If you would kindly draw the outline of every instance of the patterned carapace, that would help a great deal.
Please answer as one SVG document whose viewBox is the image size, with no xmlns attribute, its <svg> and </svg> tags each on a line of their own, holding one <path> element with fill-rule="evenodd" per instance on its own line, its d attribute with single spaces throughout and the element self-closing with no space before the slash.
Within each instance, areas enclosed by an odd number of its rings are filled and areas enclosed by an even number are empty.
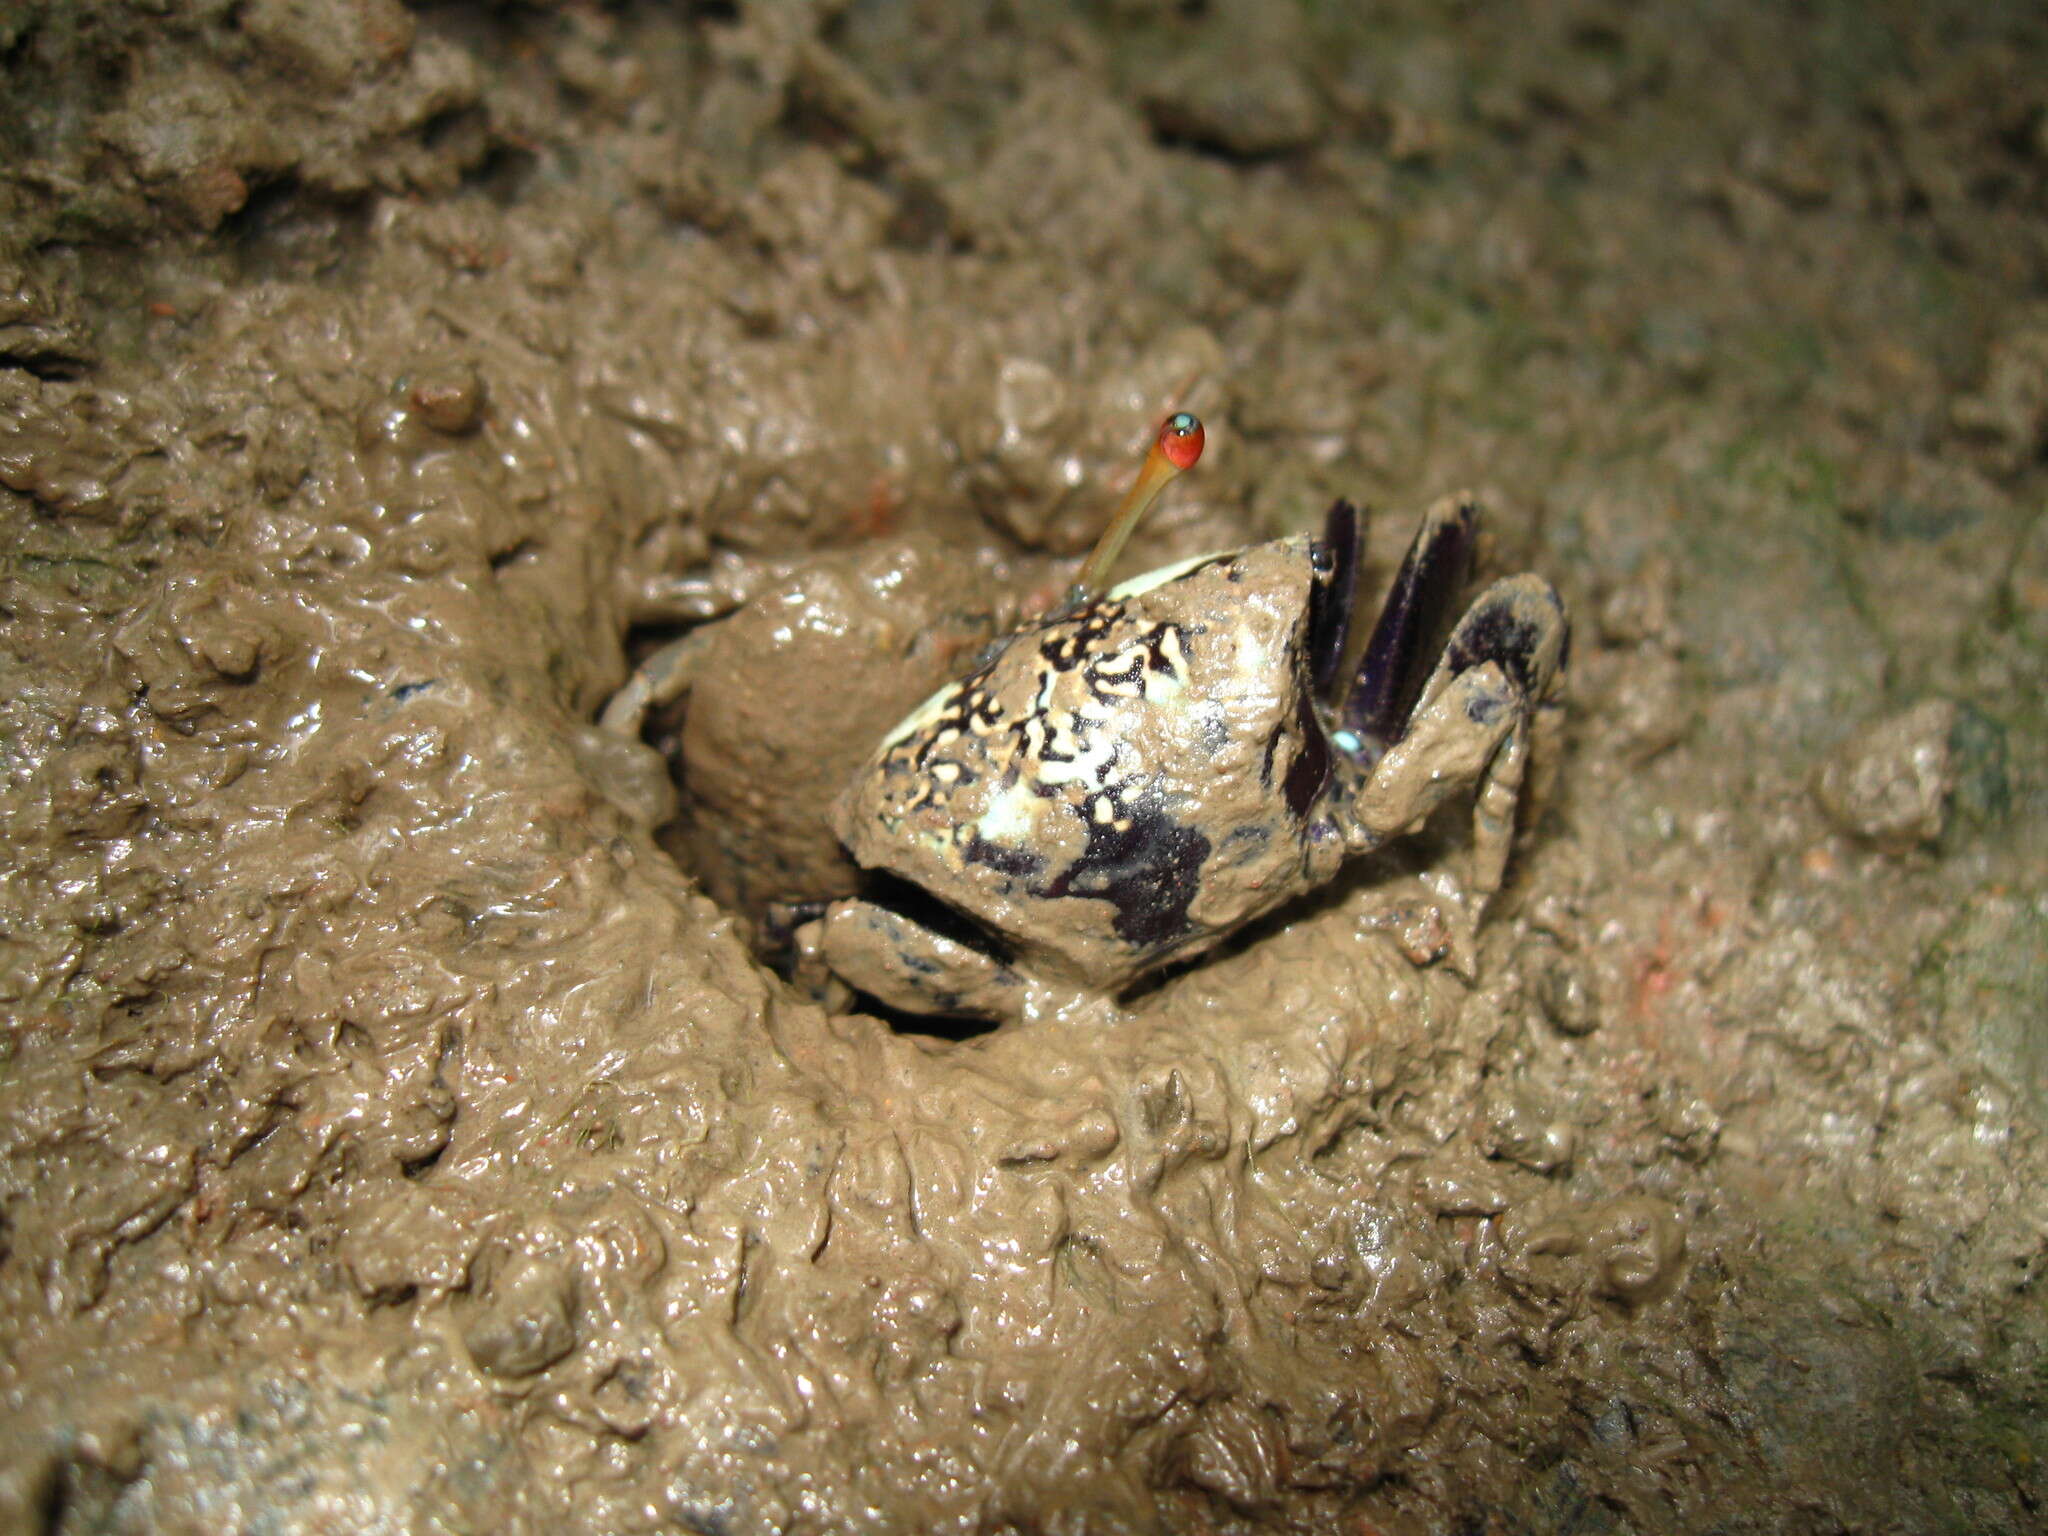
<svg viewBox="0 0 2048 1536">
<path fill-rule="evenodd" d="M 894 728 L 837 804 L 833 825 L 856 862 L 878 878 L 870 895 L 831 905 L 807 949 L 854 986 L 911 1011 L 1028 1016 L 1046 995 L 1112 994 L 1168 961 L 1198 954 L 1261 913 L 1329 878 L 1344 860 L 1418 823 L 1455 790 L 1475 791 L 1474 895 L 1478 902 L 1498 884 L 1532 727 L 1540 714 L 1554 714 L 1567 630 L 1555 592 L 1534 576 L 1496 582 L 1454 628 L 1448 621 L 1473 541 L 1476 510 L 1464 499 L 1442 502 L 1426 517 L 1352 677 L 1341 677 L 1361 538 L 1354 509 L 1338 502 L 1320 537 L 1296 536 L 1166 568 L 1094 597 L 1084 587 L 1065 610 L 1022 627 Z"/>
</svg>

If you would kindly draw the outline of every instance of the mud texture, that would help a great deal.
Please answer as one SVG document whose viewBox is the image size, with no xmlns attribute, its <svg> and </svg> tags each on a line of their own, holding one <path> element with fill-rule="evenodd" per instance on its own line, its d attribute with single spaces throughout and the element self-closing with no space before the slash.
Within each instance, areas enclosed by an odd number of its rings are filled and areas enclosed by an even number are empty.
<svg viewBox="0 0 2048 1536">
<path fill-rule="evenodd" d="M 772 950 L 768 931 L 789 921 L 775 911 L 853 894 L 859 871 L 831 830 L 831 810 L 886 731 L 933 693 L 969 669 L 997 637 L 1010 632 L 1034 594 L 1041 608 L 1055 589 L 1041 562 L 991 560 L 983 552 L 916 539 L 880 538 L 850 549 L 814 555 L 780 578 L 739 583 L 729 595 L 737 607 L 697 623 L 650 654 L 606 707 L 600 723 L 625 743 L 644 741 L 661 749 L 663 765 L 614 744 L 621 782 L 653 776 L 657 790 L 632 808 L 721 906 L 754 922 L 758 949 Z M 681 785 L 682 802 L 671 806 L 662 784 Z"/>
<path fill-rule="evenodd" d="M 1392 5 L 817 3 L 531 8 L 335 0 L 29 4 L 0 17 L 0 1529 L 29 1531 L 2024 1532 L 2048 1519 L 2048 1147 L 2048 37 L 2038 5 Z M 1474 483 L 1495 512 L 1485 569 L 1549 575 L 1577 616 L 1567 753 L 1463 976 L 1430 881 L 1460 847 L 1454 816 L 1116 1007 L 946 1041 L 802 997 L 754 959 L 751 924 L 679 863 L 660 757 L 595 725 L 636 659 L 710 613 L 886 538 L 979 551 L 963 569 L 1074 555 L 1174 401 L 1207 419 L 1210 451 L 1137 538 L 1126 569 L 1312 527 L 1337 493 L 1377 506 L 1368 573 L 1383 582 L 1421 505 Z M 777 700 L 791 719 L 846 691 L 811 637 Z M 708 747 L 697 792 L 741 760 Z"/>
</svg>

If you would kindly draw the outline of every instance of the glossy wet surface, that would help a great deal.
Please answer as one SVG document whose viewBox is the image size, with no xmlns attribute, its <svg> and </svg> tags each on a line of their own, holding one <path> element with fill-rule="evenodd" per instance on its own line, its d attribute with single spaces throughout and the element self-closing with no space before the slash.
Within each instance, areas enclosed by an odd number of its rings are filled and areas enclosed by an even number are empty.
<svg viewBox="0 0 2048 1536">
<path fill-rule="evenodd" d="M 216 1528 L 226 1508 L 290 1530 L 2031 1530 L 2043 1501 L 2043 1188 L 2048 365 L 2041 21 L 2029 8 L 1390 8 L 803 5 L 541 14 L 372 2 L 158 15 L 110 4 L 4 22 L 10 172 L 0 183 L 0 839 L 0 1525 L 68 1532 Z M 1491 509 L 1480 573 L 1541 572 L 1577 620 L 1568 747 L 1465 981 L 1428 881 L 1458 850 L 1451 824 L 1128 1000 L 947 1044 L 796 997 L 658 839 L 660 766 L 592 725 L 641 646 L 823 551 L 901 535 L 1021 558 L 1079 553 L 1168 406 L 1205 419 L 1209 451 L 1136 536 L 1123 570 L 1315 527 L 1336 494 L 1373 506 L 1364 585 L 1376 594 L 1429 501 L 1473 484 Z M 818 628 L 858 597 L 796 606 L 804 657 L 735 656 L 720 682 L 779 727 L 862 692 Z M 811 767 L 796 732 L 745 758 L 711 731 L 700 788 L 784 810 Z M 718 845 L 781 860 L 781 819 Z"/>
</svg>

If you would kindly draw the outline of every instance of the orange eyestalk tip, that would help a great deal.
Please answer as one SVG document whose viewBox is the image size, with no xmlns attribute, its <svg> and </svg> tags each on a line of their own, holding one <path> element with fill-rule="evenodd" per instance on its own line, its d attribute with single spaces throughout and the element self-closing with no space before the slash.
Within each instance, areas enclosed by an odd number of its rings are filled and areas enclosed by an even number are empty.
<svg viewBox="0 0 2048 1536">
<path fill-rule="evenodd" d="M 1164 422 L 1141 467 L 1136 480 L 1117 507 L 1106 530 L 1085 563 L 1067 598 L 1070 606 L 1095 596 L 1104 587 L 1108 574 L 1145 511 L 1167 483 L 1198 461 L 1205 443 L 1205 430 L 1200 420 L 1190 412 L 1176 412 Z"/>
<path fill-rule="evenodd" d="M 1176 412 L 1162 424 L 1155 446 L 1179 471 L 1191 468 L 1199 459 L 1204 448 L 1206 435 L 1202 422 L 1190 412 Z"/>
</svg>

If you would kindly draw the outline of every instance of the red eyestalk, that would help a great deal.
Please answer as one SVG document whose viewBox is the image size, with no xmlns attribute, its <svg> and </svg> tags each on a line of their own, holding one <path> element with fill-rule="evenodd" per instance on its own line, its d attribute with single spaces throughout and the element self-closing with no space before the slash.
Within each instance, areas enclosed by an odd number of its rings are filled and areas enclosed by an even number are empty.
<svg viewBox="0 0 2048 1536">
<path fill-rule="evenodd" d="M 1145 458 L 1137 478 L 1116 509 L 1105 532 L 1086 561 L 1069 594 L 1069 604 L 1088 600 L 1100 591 L 1131 533 L 1162 488 L 1182 471 L 1196 464 L 1203 450 L 1206 435 L 1202 423 L 1192 413 L 1180 411 L 1166 419 Z"/>
</svg>

